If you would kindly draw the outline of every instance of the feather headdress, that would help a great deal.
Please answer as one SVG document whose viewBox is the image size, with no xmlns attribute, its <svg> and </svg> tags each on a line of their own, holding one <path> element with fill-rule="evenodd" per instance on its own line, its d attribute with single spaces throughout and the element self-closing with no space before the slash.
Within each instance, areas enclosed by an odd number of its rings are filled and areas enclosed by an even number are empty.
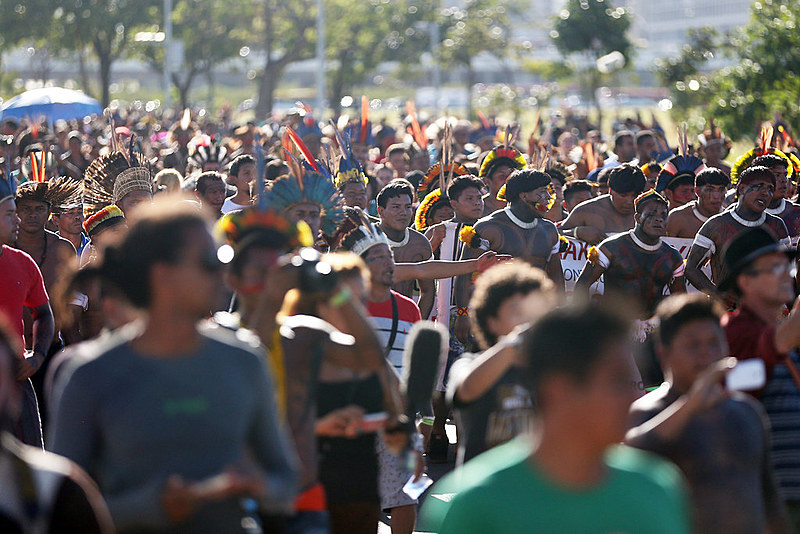
<svg viewBox="0 0 800 534">
<path fill-rule="evenodd" d="M 354 218 L 357 226 L 344 235 L 341 241 L 341 249 L 347 250 L 361 256 L 371 248 L 377 245 L 383 244 L 389 247 L 389 240 L 379 226 L 371 222 L 367 216 L 358 208 L 348 208 L 348 214 Z"/>
<path fill-rule="evenodd" d="M 313 239 L 308 225 L 303 222 L 293 224 L 280 214 L 274 211 L 263 211 L 253 208 L 230 212 L 218 220 L 215 226 L 214 233 L 218 241 L 231 247 L 233 251 L 247 240 L 255 240 L 277 250 L 286 252 L 313 245 Z"/>
<path fill-rule="evenodd" d="M 265 192 L 265 201 L 267 206 L 281 213 L 295 205 L 304 203 L 315 204 L 320 207 L 322 232 L 328 236 L 333 235 L 343 215 L 343 199 L 329 177 L 322 174 L 307 170 L 297 165 L 290 175 L 282 176 L 272 182 Z"/>
<path fill-rule="evenodd" d="M 773 134 L 773 129 L 771 125 L 762 127 L 757 146 L 747 152 L 738 158 L 731 168 L 730 177 L 732 187 L 737 184 L 739 175 L 752 164 L 757 157 L 768 154 L 773 154 L 785 159 L 788 165 L 788 177 L 791 181 L 796 179 L 795 163 L 785 153 L 771 146 Z"/>
<path fill-rule="evenodd" d="M 16 200 L 32 200 L 47 203 L 55 214 L 68 209 L 78 207 L 82 205 L 83 183 L 79 180 L 69 177 L 62 176 L 44 182 L 36 181 L 26 182 L 19 187 L 16 193 Z"/>
<path fill-rule="evenodd" d="M 361 114 L 360 119 L 351 121 L 344 129 L 346 135 L 348 135 L 352 143 L 356 143 L 370 147 L 374 145 L 374 137 L 372 131 L 372 125 L 369 119 L 369 102 L 366 96 L 362 96 L 361 107 Z"/>
<path fill-rule="evenodd" d="M 705 163 L 699 158 L 689 154 L 688 145 L 687 128 L 685 123 L 678 128 L 679 148 L 679 154 L 674 156 L 664 163 L 658 174 L 656 183 L 655 192 L 661 193 L 677 180 L 690 177 L 693 185 L 695 176 L 706 167 Z"/>
<path fill-rule="evenodd" d="M 133 152 L 125 152 L 121 150 L 116 150 L 96 158 L 89 166 L 84 173 L 84 204 L 86 213 L 94 213 L 107 205 L 116 203 L 129 193 L 135 191 L 143 191 L 152 193 L 152 176 L 144 158 Z"/>
<path fill-rule="evenodd" d="M 440 207 L 450 207 L 450 199 L 446 194 L 442 194 L 440 189 L 436 188 L 428 194 L 425 197 L 418 207 L 415 216 L 415 226 L 416 230 L 421 232 L 433 225 L 432 216 Z"/>
<path fill-rule="evenodd" d="M 227 148 L 219 143 L 219 142 L 214 136 L 202 135 L 193 139 L 188 145 L 189 153 L 189 160 L 199 169 L 204 170 L 206 165 L 211 164 L 217 164 L 221 170 L 228 162 L 229 156 Z"/>
<path fill-rule="evenodd" d="M 334 183 L 337 188 L 341 190 L 345 184 L 354 182 L 363 184 L 366 187 L 368 179 L 363 170 L 362 166 L 353 153 L 348 133 L 343 134 L 332 119 L 330 122 L 334 129 L 336 139 L 338 147 L 338 154 L 333 155 L 329 155 L 330 167 L 334 176 Z"/>
<path fill-rule="evenodd" d="M 494 148 L 486 155 L 481 164 L 479 174 L 479 178 L 484 178 L 489 176 L 496 166 L 503 164 L 508 165 L 515 169 L 520 169 L 526 166 L 526 162 L 523 156 L 517 149 L 513 147 L 513 138 L 511 130 L 509 125 L 506 130 L 504 143 Z"/>
</svg>

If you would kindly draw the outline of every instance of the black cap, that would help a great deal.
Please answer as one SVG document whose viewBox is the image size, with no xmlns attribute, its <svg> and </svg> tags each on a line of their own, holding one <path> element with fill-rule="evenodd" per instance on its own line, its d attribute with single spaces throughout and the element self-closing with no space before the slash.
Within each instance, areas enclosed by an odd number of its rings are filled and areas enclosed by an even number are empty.
<svg viewBox="0 0 800 534">
<path fill-rule="evenodd" d="M 736 279 L 753 261 L 764 255 L 776 252 L 784 253 L 792 260 L 794 256 L 794 251 L 785 245 L 781 244 L 770 232 L 759 227 L 747 230 L 735 236 L 726 247 L 723 254 L 723 263 L 727 273 L 717 286 L 720 291 L 726 291 L 737 290 Z"/>
</svg>

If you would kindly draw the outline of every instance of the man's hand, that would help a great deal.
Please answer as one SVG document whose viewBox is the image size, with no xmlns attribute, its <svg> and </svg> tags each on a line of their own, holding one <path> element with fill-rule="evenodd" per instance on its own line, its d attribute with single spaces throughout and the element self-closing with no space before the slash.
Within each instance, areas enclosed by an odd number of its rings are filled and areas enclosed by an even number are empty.
<svg viewBox="0 0 800 534">
<path fill-rule="evenodd" d="M 691 388 L 687 394 L 686 403 L 690 410 L 694 413 L 704 410 L 711 407 L 728 397 L 729 393 L 724 387 L 721 382 L 726 373 L 736 366 L 737 361 L 735 358 L 729 357 L 716 362 L 703 371 L 694 382 Z"/>
<path fill-rule="evenodd" d="M 364 413 L 364 409 L 356 405 L 350 405 L 331 412 L 316 420 L 315 431 L 317 436 L 354 438 L 359 435 Z"/>
<path fill-rule="evenodd" d="M 477 272 L 483 272 L 495 265 L 507 262 L 513 258 L 509 255 L 499 255 L 492 251 L 486 251 L 477 259 L 476 268 Z"/>
<path fill-rule="evenodd" d="M 465 315 L 457 316 L 454 323 L 454 333 L 456 337 L 462 344 L 466 344 L 469 340 L 470 328 L 470 324 L 469 317 Z"/>
<path fill-rule="evenodd" d="M 32 356 L 21 359 L 17 361 L 17 381 L 23 381 L 29 378 L 35 374 L 41 366 L 44 360 L 44 356 L 34 352 Z"/>
<path fill-rule="evenodd" d="M 186 520 L 200 507 L 206 503 L 219 501 L 241 495 L 245 495 L 260 498 L 265 494 L 265 488 L 263 482 L 259 477 L 237 472 L 231 468 L 222 473 L 198 482 L 188 483 L 179 475 L 169 476 L 161 495 L 161 504 L 169 520 L 174 523 L 180 523 Z"/>
<path fill-rule="evenodd" d="M 439 223 L 432 226 L 425 232 L 425 236 L 428 238 L 432 250 L 437 250 L 440 246 L 442 242 L 446 235 L 446 228 L 443 223 Z"/>
</svg>

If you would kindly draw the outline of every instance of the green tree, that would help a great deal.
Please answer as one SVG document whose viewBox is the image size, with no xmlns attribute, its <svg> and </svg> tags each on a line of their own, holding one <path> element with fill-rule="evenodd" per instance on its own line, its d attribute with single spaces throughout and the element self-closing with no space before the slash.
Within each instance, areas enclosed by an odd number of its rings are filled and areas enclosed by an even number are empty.
<svg viewBox="0 0 800 534">
<path fill-rule="evenodd" d="M 272 111 L 275 91 L 286 67 L 292 63 L 314 57 L 316 6 L 315 0 L 263 0 L 260 15 L 256 21 L 256 32 L 257 38 L 252 47 L 261 50 L 265 57 L 263 67 L 258 76 L 258 98 L 256 108 L 256 117 L 265 117 Z"/>
<path fill-rule="evenodd" d="M 551 38 L 564 58 L 574 55 L 583 56 L 582 83 L 586 96 L 596 105 L 598 114 L 598 123 L 601 123 L 601 110 L 594 95 L 603 81 L 603 74 L 597 69 L 597 60 L 604 56 L 613 52 L 619 52 L 624 56 L 626 64 L 630 63 L 633 46 L 627 35 L 631 22 L 629 12 L 623 7 L 615 7 L 609 0 L 569 0 L 554 21 Z"/>
<path fill-rule="evenodd" d="M 178 92 L 180 108 L 188 107 L 190 90 L 199 75 L 209 73 L 217 65 L 233 57 L 238 57 L 241 48 L 253 40 L 253 22 L 258 10 L 252 0 L 239 0 L 234 10 L 227 4 L 206 0 L 178 0 L 172 12 L 173 37 L 183 42 L 184 53 L 181 72 L 171 72 L 171 81 Z M 135 48 L 141 57 L 155 70 L 159 72 L 164 71 L 165 47 L 152 43 L 138 43 Z M 153 30 L 158 30 L 159 26 L 154 26 Z"/>
<path fill-rule="evenodd" d="M 796 125 L 800 120 L 800 35 L 800 3 L 792 1 L 765 0 L 753 3 L 750 21 L 742 32 L 732 36 L 729 47 L 737 53 L 738 63 L 721 69 L 713 77 L 710 96 L 706 105 L 728 134 L 734 137 L 744 135 L 755 137 L 762 121 L 770 120 L 775 112 L 781 113 L 785 122 Z"/>
<path fill-rule="evenodd" d="M 52 46 L 81 52 L 89 48 L 99 62 L 98 76 L 101 89 L 101 103 L 106 107 L 110 100 L 109 90 L 112 64 L 128 52 L 135 29 L 159 19 L 161 0 L 52 0 L 52 18 L 39 19 L 49 22 L 53 35 Z M 36 25 L 27 28 L 31 31 Z"/>
<path fill-rule="evenodd" d="M 655 61 L 655 71 L 662 86 L 669 88 L 674 109 L 685 113 L 694 107 L 704 105 L 707 101 L 712 81 L 707 71 L 707 64 L 718 52 L 724 49 L 725 36 L 721 36 L 713 27 L 702 27 L 688 30 L 687 34 L 688 40 L 682 47 L 678 55 L 668 58 L 659 59 Z"/>
<path fill-rule="evenodd" d="M 407 0 L 396 0 L 391 2 L 348 0 L 327 0 L 326 5 L 326 57 L 332 64 L 328 72 L 329 100 L 336 116 L 341 110 L 340 99 L 357 84 L 363 81 L 382 61 L 416 61 L 429 42 L 427 30 L 420 23 L 432 16 L 432 5 L 431 1 Z"/>
<path fill-rule="evenodd" d="M 50 19 L 53 7 L 45 0 L 0 0 L 0 40 L 0 62 L 2 58 L 2 52 L 16 47 L 24 43 L 31 43 L 37 51 L 45 44 L 45 37 L 49 32 L 49 25 L 36 24 L 38 21 Z M 0 63 L 0 72 L 4 71 Z"/>
<path fill-rule="evenodd" d="M 440 51 L 440 61 L 445 65 L 455 65 L 463 67 L 466 71 L 466 86 L 469 93 L 475 82 L 475 74 L 472 65 L 473 58 L 482 53 L 488 53 L 501 60 L 510 53 L 511 17 L 518 13 L 520 6 L 518 2 L 512 1 L 484 0 L 466 0 L 457 7 L 449 7 L 441 11 L 442 27 L 441 35 L 443 39 Z M 471 97 L 467 116 L 471 116 Z"/>
</svg>

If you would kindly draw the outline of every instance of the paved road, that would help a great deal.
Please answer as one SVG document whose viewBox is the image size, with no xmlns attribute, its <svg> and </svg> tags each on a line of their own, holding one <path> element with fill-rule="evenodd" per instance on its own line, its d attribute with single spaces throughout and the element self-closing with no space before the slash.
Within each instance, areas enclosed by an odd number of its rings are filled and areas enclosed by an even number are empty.
<svg viewBox="0 0 800 534">
<path fill-rule="evenodd" d="M 427 473 L 435 482 L 453 469 L 455 464 L 455 444 L 456 440 L 455 433 L 455 425 L 448 423 L 446 429 L 450 443 L 447 463 L 432 464 L 428 463 Z M 391 530 L 388 524 L 388 520 L 384 516 L 384 521 L 379 523 L 378 534 L 391 534 Z M 426 529 L 424 524 L 418 523 L 416 527 L 415 533 L 426 533 L 432 531 Z M 420 505 L 424 502 L 425 498 L 429 497 L 430 489 L 420 497 Z"/>
</svg>

